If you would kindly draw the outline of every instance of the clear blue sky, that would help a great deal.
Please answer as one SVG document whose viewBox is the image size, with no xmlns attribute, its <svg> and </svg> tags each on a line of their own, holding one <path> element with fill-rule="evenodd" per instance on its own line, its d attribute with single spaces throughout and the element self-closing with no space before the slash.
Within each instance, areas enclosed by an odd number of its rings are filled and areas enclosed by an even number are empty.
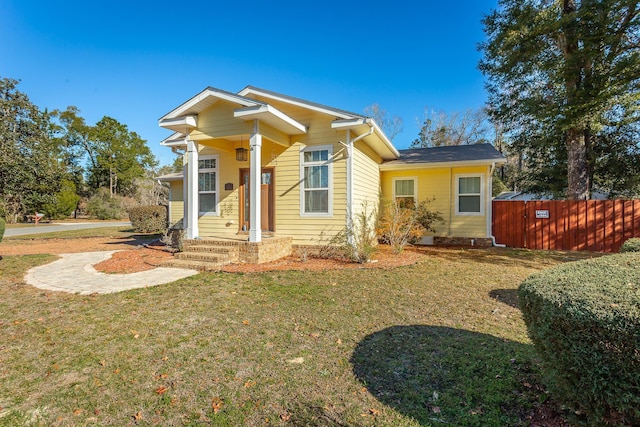
<svg viewBox="0 0 640 427">
<path fill-rule="evenodd" d="M 359 113 L 373 103 L 404 119 L 404 130 L 393 142 L 399 149 L 406 148 L 419 132 L 416 120 L 423 117 L 425 108 L 452 112 L 481 107 L 486 101 L 482 75 L 476 67 L 480 56 L 476 45 L 483 40 L 481 18 L 496 7 L 497 0 L 427 1 L 275 1 L 139 1 L 104 0 L 82 1 L 0 0 L 0 76 L 22 80 L 19 86 L 39 108 L 62 109 L 75 104 L 89 124 L 94 124 L 105 115 L 115 118 L 146 139 L 162 165 L 170 163 L 174 155 L 158 143 L 171 133 L 157 126 L 160 117 L 209 85 L 236 93 L 248 84 Z"/>
</svg>

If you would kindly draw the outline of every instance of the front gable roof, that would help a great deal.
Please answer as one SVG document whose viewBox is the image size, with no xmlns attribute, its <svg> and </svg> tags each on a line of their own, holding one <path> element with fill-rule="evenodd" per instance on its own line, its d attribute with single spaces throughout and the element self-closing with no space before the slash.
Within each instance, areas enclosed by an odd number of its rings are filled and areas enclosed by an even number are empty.
<svg viewBox="0 0 640 427">
<path fill-rule="evenodd" d="M 490 144 L 479 144 L 452 146 L 447 146 L 423 148 L 399 150 L 400 155 L 398 159 L 387 161 L 381 164 L 381 170 L 387 170 L 408 169 L 430 167 L 443 167 L 469 165 L 481 165 L 502 164 L 506 162 L 506 158 Z"/>
<path fill-rule="evenodd" d="M 298 106 L 315 111 L 329 115 L 334 116 L 338 119 L 349 119 L 360 118 L 364 120 L 365 116 L 321 104 L 290 96 L 282 94 L 272 91 L 251 86 L 247 86 L 239 92 L 238 95 L 249 97 L 254 96 L 261 96 L 265 98 L 281 101 L 289 104 Z"/>
<path fill-rule="evenodd" d="M 220 101 L 226 101 L 236 104 L 240 107 L 234 110 L 233 118 L 247 121 L 258 119 L 289 135 L 304 134 L 308 131 L 307 126 L 281 111 L 268 101 L 278 101 L 280 105 L 287 104 L 317 112 L 334 118 L 330 128 L 344 131 L 348 130 L 352 131 L 353 138 L 360 139 L 375 151 L 380 158 L 384 160 L 397 159 L 399 155 L 398 151 L 375 121 L 370 117 L 298 98 L 251 86 L 247 86 L 236 94 L 212 87 L 208 87 L 159 119 L 159 125 L 175 133 L 160 143 L 166 146 L 180 146 L 185 144 L 183 138 L 189 131 L 198 128 L 198 114 Z"/>
<path fill-rule="evenodd" d="M 290 134 L 302 134 L 307 132 L 306 127 L 292 118 L 267 103 L 208 86 L 201 92 L 159 119 L 159 126 L 178 132 L 185 133 L 191 129 L 197 128 L 197 115 L 219 101 L 226 101 L 239 105 L 239 109 L 234 111 L 234 118 L 246 120 L 260 119 L 277 129 Z"/>
</svg>

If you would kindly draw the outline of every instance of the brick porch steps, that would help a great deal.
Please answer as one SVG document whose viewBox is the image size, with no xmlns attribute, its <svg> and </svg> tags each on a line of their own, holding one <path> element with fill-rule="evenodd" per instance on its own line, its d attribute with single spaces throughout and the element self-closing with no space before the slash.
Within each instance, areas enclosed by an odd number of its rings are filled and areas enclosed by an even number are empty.
<svg viewBox="0 0 640 427">
<path fill-rule="evenodd" d="M 238 261 L 239 257 L 239 247 L 233 242 L 209 240 L 184 240 L 183 245 L 183 252 L 176 253 L 173 259 L 165 262 L 162 266 L 171 267 L 186 268 L 201 271 L 218 271 L 225 265 Z"/>
<path fill-rule="evenodd" d="M 176 253 L 172 259 L 163 263 L 163 266 L 193 269 L 201 271 L 219 271 L 225 265 L 233 263 L 259 263 L 268 262 L 291 254 L 292 246 L 292 237 L 263 236 L 264 240 L 260 242 L 247 242 L 245 238 L 237 239 L 216 239 L 212 238 L 198 239 L 183 239 L 183 252 Z"/>
</svg>

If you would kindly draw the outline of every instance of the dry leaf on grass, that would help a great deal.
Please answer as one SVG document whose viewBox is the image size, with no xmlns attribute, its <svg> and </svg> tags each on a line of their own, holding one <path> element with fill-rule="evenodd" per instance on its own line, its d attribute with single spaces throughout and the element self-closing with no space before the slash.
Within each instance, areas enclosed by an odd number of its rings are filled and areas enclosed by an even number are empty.
<svg viewBox="0 0 640 427">
<path fill-rule="evenodd" d="M 224 403 L 222 399 L 218 397 L 214 397 L 212 400 L 211 405 L 214 412 L 214 414 L 218 413 L 221 409 Z"/>
<path fill-rule="evenodd" d="M 155 392 L 159 395 L 161 395 L 165 393 L 168 389 L 168 388 L 164 386 L 161 386 L 157 388 L 156 387 Z"/>
</svg>

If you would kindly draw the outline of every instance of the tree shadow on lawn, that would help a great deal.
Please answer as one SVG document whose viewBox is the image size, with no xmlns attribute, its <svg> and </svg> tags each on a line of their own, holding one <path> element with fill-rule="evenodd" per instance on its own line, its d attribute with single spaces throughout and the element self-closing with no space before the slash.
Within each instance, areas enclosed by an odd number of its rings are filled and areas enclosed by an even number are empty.
<svg viewBox="0 0 640 427">
<path fill-rule="evenodd" d="M 160 242 L 162 235 L 157 233 L 141 234 L 136 233 L 124 236 L 113 237 L 114 241 L 106 243 L 112 245 L 119 245 L 124 244 L 134 246 L 141 246 L 145 245 L 156 246 L 166 246 Z M 127 231 L 133 231 L 132 229 Z"/>
<path fill-rule="evenodd" d="M 538 369 L 534 365 L 533 346 L 507 340 L 490 335 L 446 327 L 421 325 L 390 327 L 367 336 L 358 344 L 351 358 L 354 374 L 379 401 L 416 420 L 422 425 L 507 425 L 526 425 L 532 413 L 532 403 L 536 402 L 541 390 L 538 386 Z"/>
<path fill-rule="evenodd" d="M 493 289 L 487 294 L 492 298 L 500 302 L 510 306 L 519 310 L 518 289 L 513 289 L 507 288 L 505 289 Z"/>
</svg>

